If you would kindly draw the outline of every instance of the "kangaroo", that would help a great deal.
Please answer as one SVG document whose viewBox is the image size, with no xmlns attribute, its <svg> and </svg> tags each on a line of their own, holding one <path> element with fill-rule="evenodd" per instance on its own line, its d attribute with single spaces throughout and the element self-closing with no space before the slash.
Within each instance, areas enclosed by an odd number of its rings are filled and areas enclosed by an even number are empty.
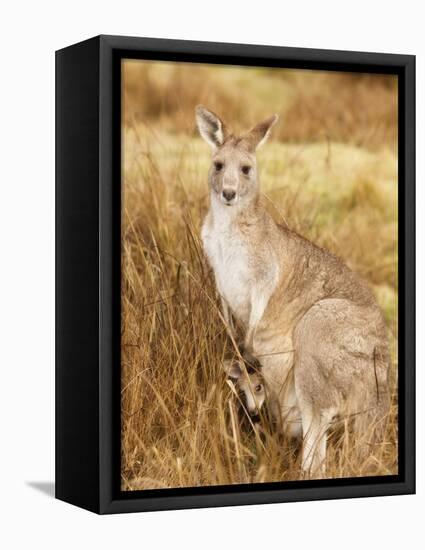
<svg viewBox="0 0 425 550">
<path fill-rule="evenodd" d="M 236 387 L 243 396 L 244 405 L 254 424 L 259 424 L 260 420 L 260 412 L 266 400 L 266 391 L 262 375 L 262 371 L 260 362 L 250 356 L 243 354 L 241 358 L 225 360 L 222 365 L 225 372 L 230 378 L 236 382 Z"/>
<path fill-rule="evenodd" d="M 226 374 L 232 381 L 241 396 L 244 410 L 249 416 L 255 428 L 262 432 L 262 420 L 272 421 L 273 430 L 277 433 L 297 439 L 301 432 L 301 419 L 293 416 L 290 421 L 288 414 L 285 415 L 285 425 L 282 424 L 282 417 L 278 402 L 272 400 L 264 381 L 261 362 L 242 347 L 239 348 L 239 356 L 232 359 L 228 359 L 223 362 L 222 367 Z M 295 422 L 298 425 L 289 429 L 289 421 Z M 271 412 L 271 417 L 267 414 Z"/>
<path fill-rule="evenodd" d="M 229 333 L 235 338 L 234 319 L 244 330 L 244 347 L 262 362 L 262 374 L 270 401 L 278 404 L 279 421 L 290 437 L 303 437 L 301 468 L 305 476 L 323 476 L 326 471 L 326 443 L 328 431 L 335 416 L 353 415 L 357 430 L 361 431 L 375 420 L 381 427 L 389 405 L 389 370 L 390 358 L 385 321 L 372 293 L 364 281 L 335 256 L 287 228 L 277 224 L 260 202 L 256 150 L 265 143 L 279 116 L 273 115 L 240 136 L 234 136 L 218 116 L 201 105 L 195 109 L 199 133 L 212 149 L 212 161 L 209 171 L 210 207 L 202 226 L 201 235 L 204 251 L 214 273 L 216 286 L 221 299 L 223 316 Z"/>
</svg>

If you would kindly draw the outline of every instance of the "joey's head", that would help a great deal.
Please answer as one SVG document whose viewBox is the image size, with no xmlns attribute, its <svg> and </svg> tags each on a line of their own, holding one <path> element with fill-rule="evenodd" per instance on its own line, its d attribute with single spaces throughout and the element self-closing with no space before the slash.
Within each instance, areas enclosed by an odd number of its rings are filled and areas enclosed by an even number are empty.
<svg viewBox="0 0 425 550">
<path fill-rule="evenodd" d="M 231 133 L 221 119 L 215 114 L 202 106 L 197 106 L 196 111 L 196 119 L 199 132 L 202 137 L 212 147 L 212 161 L 209 172 L 209 186 L 214 197 L 224 205 L 228 207 L 245 206 L 257 197 L 259 189 L 257 172 L 256 151 L 267 139 L 273 126 L 279 117 L 274 115 L 253 127 L 251 130 L 240 136 L 236 136 Z"/>
<path fill-rule="evenodd" d="M 238 359 L 234 359 L 224 361 L 223 368 L 227 375 L 232 379 L 243 398 L 244 404 L 251 418 L 257 423 L 259 415 L 266 399 L 266 392 L 261 372 L 261 367 L 258 361 L 253 364 L 247 361 L 243 362 Z"/>
</svg>

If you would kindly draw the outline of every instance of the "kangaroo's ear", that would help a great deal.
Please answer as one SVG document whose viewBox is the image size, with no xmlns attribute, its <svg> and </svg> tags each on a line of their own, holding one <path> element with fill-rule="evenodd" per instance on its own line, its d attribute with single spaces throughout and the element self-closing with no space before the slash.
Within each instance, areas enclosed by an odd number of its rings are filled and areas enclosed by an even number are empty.
<svg viewBox="0 0 425 550">
<path fill-rule="evenodd" d="M 200 105 L 196 107 L 196 120 L 198 129 L 200 134 L 209 145 L 214 149 L 216 149 L 223 144 L 227 134 L 226 127 L 220 118 L 212 112 Z"/>
<path fill-rule="evenodd" d="M 224 370 L 228 376 L 234 379 L 239 379 L 242 374 L 242 370 L 240 365 L 238 361 L 231 359 L 233 360 L 225 360 L 222 365 Z"/>
<path fill-rule="evenodd" d="M 265 143 L 269 136 L 272 128 L 278 119 L 278 115 L 275 114 L 270 117 L 256 125 L 245 135 L 245 139 L 249 142 L 250 148 L 254 151 L 258 148 Z"/>
</svg>

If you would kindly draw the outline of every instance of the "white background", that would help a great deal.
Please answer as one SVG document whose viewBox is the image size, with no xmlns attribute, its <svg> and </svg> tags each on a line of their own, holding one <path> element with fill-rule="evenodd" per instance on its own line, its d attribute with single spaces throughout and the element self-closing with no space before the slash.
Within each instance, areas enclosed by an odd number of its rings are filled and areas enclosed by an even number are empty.
<svg viewBox="0 0 425 550">
<path fill-rule="evenodd" d="M 46 2 L 42 0 L 2 4 L 0 26 L 1 55 L 0 104 L 1 159 L 0 164 L 0 239 L 1 251 L 0 284 L 1 360 L 0 397 L 0 508 L 0 543 L 3 548 L 89 548 L 95 545 L 104 548 L 256 548 L 279 547 L 349 549 L 424 547 L 424 404 L 423 350 L 418 350 L 418 496 L 412 496 L 185 511 L 98 517 L 49 497 L 54 470 L 54 50 L 100 33 L 322 48 L 417 54 L 418 246 L 425 236 L 423 177 L 424 173 L 424 21 L 418 1 L 299 1 L 198 0 L 194 2 L 153 0 L 107 2 L 84 0 Z M 423 335 L 424 257 L 418 256 L 418 341 Z"/>
</svg>

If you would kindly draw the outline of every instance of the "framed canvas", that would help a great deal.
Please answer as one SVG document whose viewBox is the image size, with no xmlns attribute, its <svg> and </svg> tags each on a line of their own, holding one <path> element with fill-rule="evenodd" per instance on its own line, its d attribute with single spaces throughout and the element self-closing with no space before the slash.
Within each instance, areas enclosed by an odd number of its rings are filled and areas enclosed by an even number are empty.
<svg viewBox="0 0 425 550">
<path fill-rule="evenodd" d="M 415 235 L 415 61 L 414 56 L 107 36 L 99 36 L 56 52 L 56 497 L 98 513 L 109 513 L 387 495 L 415 492 L 415 294 L 414 265 Z"/>
</svg>

